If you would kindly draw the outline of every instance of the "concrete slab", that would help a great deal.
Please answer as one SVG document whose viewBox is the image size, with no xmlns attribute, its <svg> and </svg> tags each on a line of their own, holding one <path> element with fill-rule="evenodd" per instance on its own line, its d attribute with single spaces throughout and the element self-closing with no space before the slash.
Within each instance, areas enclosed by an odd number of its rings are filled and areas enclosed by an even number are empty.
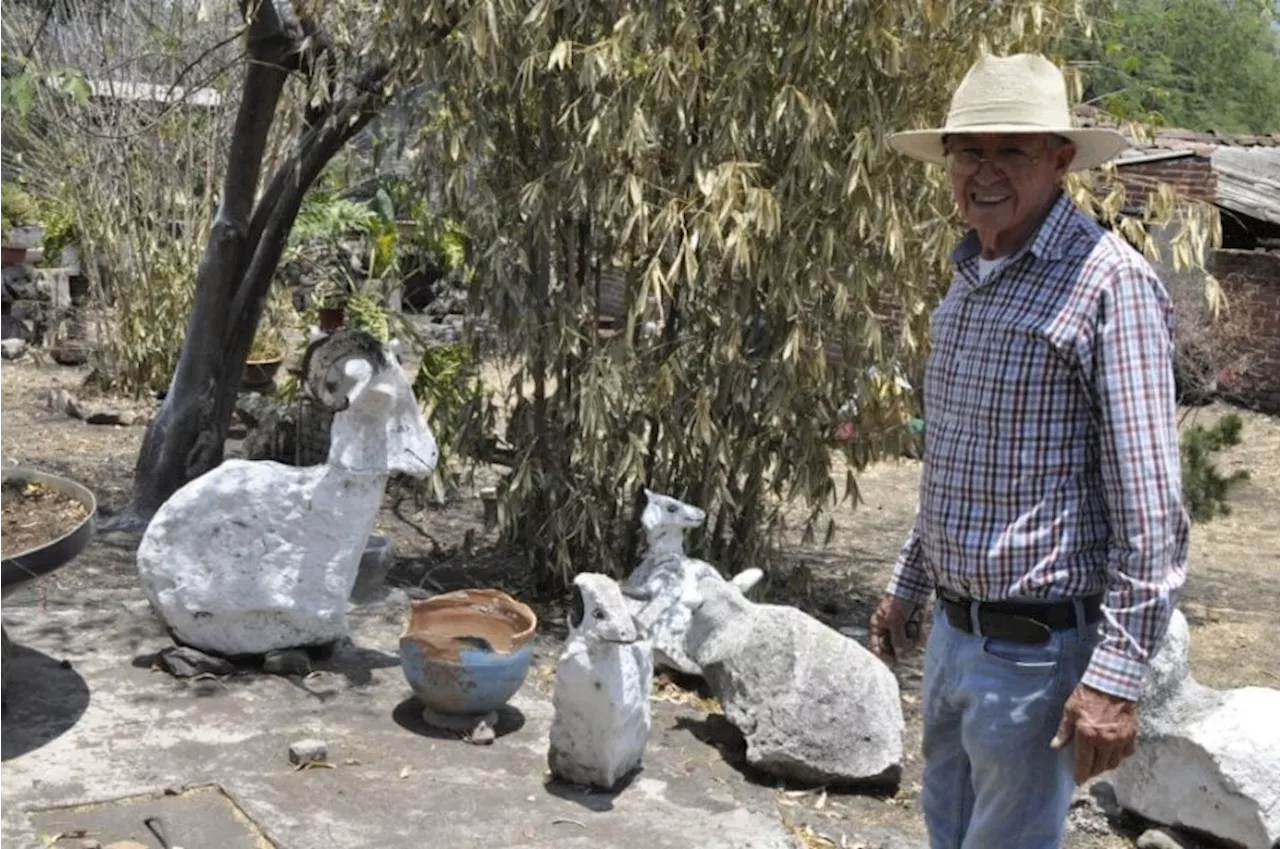
<svg viewBox="0 0 1280 849">
<path fill-rule="evenodd" d="M 165 849 L 161 836 L 170 847 L 180 846 L 184 849 L 269 849 L 269 845 L 259 830 L 227 795 L 214 785 L 169 795 L 165 794 L 131 797 L 113 802 L 42 810 L 29 814 L 33 827 L 55 849 L 80 849 L 86 840 L 95 840 L 103 844 L 126 840 Z"/>
<path fill-rule="evenodd" d="M 3 723 L 3 806 L 1 835 L 6 849 L 43 846 L 31 812 L 200 785 L 219 786 L 278 849 L 423 849 L 469 849 L 473 847 L 617 849 L 780 849 L 799 845 L 782 823 L 772 790 L 743 782 L 714 748 L 698 741 L 687 728 L 699 713 L 655 702 L 655 730 L 641 775 L 616 795 L 591 794 L 548 782 L 545 759 L 551 711 L 549 674 L 555 645 L 543 645 L 530 678 L 500 719 L 496 743 L 478 747 L 424 727 L 394 654 L 405 611 L 399 607 L 365 609 L 353 616 L 354 642 L 307 679 L 248 674 L 183 682 L 150 668 L 151 656 L 169 642 L 138 591 L 74 590 L 51 600 L 43 610 L 33 598 L 12 597 L 4 603 L 4 621 L 15 644 Z M 289 763 L 288 745 L 306 737 L 326 741 L 331 768 L 297 769 Z M 178 834 L 197 815 L 174 811 L 166 823 Z M 88 835 L 103 842 L 148 834 L 139 821 L 128 834 Z M 55 821 L 36 817 L 45 828 Z"/>
</svg>

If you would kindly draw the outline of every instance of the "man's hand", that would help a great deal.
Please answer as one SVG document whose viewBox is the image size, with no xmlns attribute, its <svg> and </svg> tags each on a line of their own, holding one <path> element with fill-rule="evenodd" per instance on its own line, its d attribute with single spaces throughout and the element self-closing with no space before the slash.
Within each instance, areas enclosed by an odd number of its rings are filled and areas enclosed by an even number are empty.
<svg viewBox="0 0 1280 849">
<path fill-rule="evenodd" d="M 1055 749 L 1064 748 L 1075 739 L 1075 781 L 1081 784 L 1102 773 L 1115 768 L 1134 753 L 1138 724 L 1137 704 L 1080 684 L 1073 692 L 1065 704 L 1063 718 L 1051 745 Z"/>
<path fill-rule="evenodd" d="M 908 625 L 916 607 L 912 602 L 887 594 L 880 602 L 871 617 L 869 625 L 870 639 L 870 650 L 878 657 L 887 662 L 902 660 L 913 647 L 917 636 L 908 636 Z"/>
</svg>

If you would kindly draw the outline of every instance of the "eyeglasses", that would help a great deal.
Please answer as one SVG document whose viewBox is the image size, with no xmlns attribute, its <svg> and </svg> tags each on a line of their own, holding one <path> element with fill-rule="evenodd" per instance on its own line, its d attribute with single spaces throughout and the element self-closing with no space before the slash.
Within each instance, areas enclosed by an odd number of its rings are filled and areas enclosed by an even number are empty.
<svg viewBox="0 0 1280 849">
<path fill-rule="evenodd" d="M 987 157 L 970 150 L 950 151 L 946 153 L 946 162 L 952 173 L 961 176 L 971 176 L 979 171 L 983 162 L 990 162 L 995 169 L 1002 174 L 1009 175 L 1024 173 L 1036 165 L 1042 158 L 1016 149 L 1000 150 L 992 156 Z"/>
</svg>

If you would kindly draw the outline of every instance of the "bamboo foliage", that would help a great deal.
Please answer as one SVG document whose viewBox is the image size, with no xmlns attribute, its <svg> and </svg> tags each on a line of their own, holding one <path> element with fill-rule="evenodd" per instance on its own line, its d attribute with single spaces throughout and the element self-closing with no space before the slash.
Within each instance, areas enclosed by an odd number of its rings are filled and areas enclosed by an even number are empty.
<svg viewBox="0 0 1280 849">
<path fill-rule="evenodd" d="M 852 471 L 841 489 L 831 475 L 836 410 L 856 393 L 862 417 L 876 423 L 847 454 L 851 470 L 897 448 L 904 435 L 890 381 L 877 381 L 868 370 L 916 372 L 925 349 L 928 311 L 948 282 L 947 254 L 955 238 L 952 202 L 942 174 L 897 157 L 885 144 L 888 132 L 937 122 L 960 75 L 984 51 L 1037 50 L 1085 9 L 1073 2 L 969 4 L 916 0 L 868 4 L 837 2 L 596 2 L 485 0 L 467 5 L 428 3 L 427 16 L 457 11 L 464 22 L 436 59 L 433 76 L 447 82 L 430 141 L 444 155 L 450 208 L 481 246 L 472 301 L 484 304 L 514 362 L 507 440 L 516 458 L 503 489 L 507 535 L 552 584 L 586 568 L 625 572 L 636 552 L 635 509 L 644 485 L 706 506 L 710 517 L 698 551 L 726 568 L 769 563 L 790 502 L 802 504 L 807 532 L 857 486 Z M 596 333 L 600 286 L 612 275 L 625 280 L 625 323 L 613 337 Z"/>
<path fill-rule="evenodd" d="M 703 553 L 731 568 L 766 561 L 789 499 L 807 505 L 809 528 L 837 499 L 830 439 L 837 405 L 854 393 L 875 403 L 885 386 L 871 386 L 866 366 L 920 362 L 927 310 L 947 280 L 945 256 L 955 235 L 942 179 L 887 152 L 886 132 L 936 121 L 958 77 L 982 50 L 1034 49 L 1080 8 L 1065 4 L 1023 4 L 980 10 L 937 3 L 665 5 L 488 2 L 471 7 L 468 36 L 452 42 L 440 76 L 450 81 L 441 141 L 453 164 L 452 199 L 486 251 L 478 291 L 521 365 L 511 389 L 533 393 L 519 402 L 508 440 L 519 449 L 517 466 L 507 482 L 508 534 L 548 576 L 564 579 L 583 568 L 625 569 L 635 550 L 633 512 L 641 484 L 671 492 L 710 508 Z M 596 337 L 596 280 L 614 267 L 627 279 L 626 331 L 606 341 Z M 894 446 L 901 430 L 885 427 L 852 450 L 853 469 Z M 761 322 L 768 331 L 762 348 L 747 357 L 743 337 Z M 1118 215 L 1120 203 L 1109 193 L 1088 205 L 1105 218 Z"/>
</svg>

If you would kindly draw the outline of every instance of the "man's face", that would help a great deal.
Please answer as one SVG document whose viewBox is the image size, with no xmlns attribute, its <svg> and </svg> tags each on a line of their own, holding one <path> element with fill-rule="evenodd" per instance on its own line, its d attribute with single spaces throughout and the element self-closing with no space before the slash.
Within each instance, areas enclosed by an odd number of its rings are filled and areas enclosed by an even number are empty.
<svg viewBox="0 0 1280 849">
<path fill-rule="evenodd" d="M 949 167 L 955 198 L 965 221 L 980 233 L 1027 232 L 1050 205 L 1059 183 L 1075 155 L 1075 147 L 1068 141 L 1045 134 L 957 134 L 946 139 Z"/>
</svg>

